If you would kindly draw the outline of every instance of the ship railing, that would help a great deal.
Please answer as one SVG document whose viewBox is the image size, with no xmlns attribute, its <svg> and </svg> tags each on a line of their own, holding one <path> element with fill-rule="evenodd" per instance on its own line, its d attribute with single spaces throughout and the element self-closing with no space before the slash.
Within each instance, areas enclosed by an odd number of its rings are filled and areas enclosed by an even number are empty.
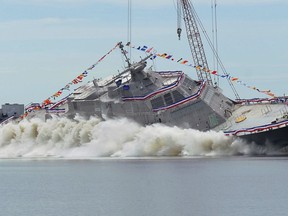
<svg viewBox="0 0 288 216">
<path fill-rule="evenodd" d="M 67 103 L 68 102 L 68 98 L 74 93 L 70 93 L 69 95 L 63 98 L 54 104 L 53 104 L 48 108 L 50 109 L 54 109 L 58 107 Z"/>
<path fill-rule="evenodd" d="M 161 77 L 166 78 L 173 77 L 177 77 L 181 76 L 183 72 L 181 71 L 158 71 L 155 73 L 158 73 Z"/>
<path fill-rule="evenodd" d="M 281 128 L 286 127 L 288 126 L 288 121 L 286 118 L 285 120 L 277 121 L 272 122 L 271 124 L 263 125 L 251 128 L 245 128 L 237 130 L 231 131 L 227 131 L 226 130 L 225 135 L 229 136 L 233 135 L 236 136 L 240 136 L 244 135 L 253 134 L 261 132 L 265 132 L 267 131 Z"/>
<path fill-rule="evenodd" d="M 276 97 L 274 98 L 260 98 L 244 99 L 238 99 L 237 98 L 236 103 L 242 105 L 259 104 L 284 104 L 284 103 L 288 105 L 288 98 L 286 97 Z"/>
<path fill-rule="evenodd" d="M 27 112 L 30 112 L 36 109 L 36 108 L 40 108 L 41 107 L 40 103 L 36 103 L 30 102 L 32 103 L 27 104 L 24 109 L 26 113 Z"/>
<path fill-rule="evenodd" d="M 14 115 L 8 118 L 2 122 L 1 121 L 0 126 L 2 126 L 10 122 L 14 119 L 15 116 Z"/>
<path fill-rule="evenodd" d="M 270 106 L 266 105 L 264 109 L 261 109 L 262 115 L 265 115 L 272 111 L 272 108 Z"/>
<path fill-rule="evenodd" d="M 288 111 L 286 106 L 279 111 L 281 116 L 283 116 L 283 118 L 288 118 Z"/>
<path fill-rule="evenodd" d="M 98 86 L 105 86 L 109 85 L 113 83 L 116 83 L 117 80 L 121 80 L 121 83 L 126 83 L 131 80 L 131 74 L 126 74 L 130 71 L 126 70 L 125 71 L 117 75 L 113 75 L 112 78 L 105 78 L 105 80 L 101 79 L 101 82 L 102 80 L 103 84 Z M 99 83 L 98 81 L 97 83 Z"/>
</svg>

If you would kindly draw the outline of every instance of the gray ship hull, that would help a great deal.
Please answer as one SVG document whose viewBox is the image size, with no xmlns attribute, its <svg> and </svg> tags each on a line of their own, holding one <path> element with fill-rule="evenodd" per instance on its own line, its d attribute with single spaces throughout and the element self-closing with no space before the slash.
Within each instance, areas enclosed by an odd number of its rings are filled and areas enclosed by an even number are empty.
<svg viewBox="0 0 288 216">
<path fill-rule="evenodd" d="M 284 128 L 279 128 L 277 129 L 260 132 L 252 134 L 238 136 L 242 139 L 250 143 L 254 143 L 261 146 L 265 146 L 274 149 L 280 149 L 284 148 L 288 146 L 288 127 L 282 127 Z"/>
</svg>

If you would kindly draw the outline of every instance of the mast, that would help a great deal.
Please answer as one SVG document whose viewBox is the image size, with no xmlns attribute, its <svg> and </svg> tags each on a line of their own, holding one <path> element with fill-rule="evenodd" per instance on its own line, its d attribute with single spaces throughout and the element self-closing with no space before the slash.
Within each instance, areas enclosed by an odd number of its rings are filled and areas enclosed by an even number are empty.
<svg viewBox="0 0 288 216">
<path fill-rule="evenodd" d="M 128 64 L 128 67 L 131 67 L 132 63 L 131 65 L 130 59 L 127 57 L 127 53 L 125 49 L 124 51 L 124 44 L 123 46 L 122 42 L 120 42 L 118 43 L 120 50 L 121 48 L 121 53 L 124 55 L 126 63 Z"/>
</svg>

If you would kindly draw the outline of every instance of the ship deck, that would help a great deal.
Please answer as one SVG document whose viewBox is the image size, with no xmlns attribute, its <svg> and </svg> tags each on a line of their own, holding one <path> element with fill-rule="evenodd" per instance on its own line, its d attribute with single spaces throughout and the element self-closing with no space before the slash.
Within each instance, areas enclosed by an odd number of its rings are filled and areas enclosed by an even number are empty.
<svg viewBox="0 0 288 216">
<path fill-rule="evenodd" d="M 231 117 L 223 124 L 216 128 L 216 130 L 227 131 L 239 131 L 244 130 L 242 131 L 248 130 L 252 128 L 258 127 L 265 126 L 286 120 L 287 118 L 288 106 L 284 103 L 276 103 L 274 104 L 270 103 L 265 104 L 250 104 L 252 105 L 247 104 L 241 105 L 233 112 Z"/>
</svg>

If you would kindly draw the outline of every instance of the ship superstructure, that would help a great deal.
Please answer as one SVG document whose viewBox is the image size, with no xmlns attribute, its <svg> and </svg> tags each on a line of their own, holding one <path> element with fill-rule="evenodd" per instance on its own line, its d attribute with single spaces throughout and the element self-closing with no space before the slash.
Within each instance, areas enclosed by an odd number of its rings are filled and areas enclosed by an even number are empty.
<svg viewBox="0 0 288 216">
<path fill-rule="evenodd" d="M 139 62 L 132 65 L 119 75 L 109 80 L 103 81 L 99 81 L 95 80 L 83 86 L 74 92 L 74 96 L 69 98 L 68 107 L 70 115 L 78 113 L 84 116 L 96 115 L 102 118 L 126 117 L 134 120 L 143 125 L 156 123 L 160 123 L 205 131 L 212 129 L 225 122 L 230 115 L 234 107 L 234 102 L 224 96 L 219 88 L 208 85 L 206 81 L 199 81 L 193 80 L 181 71 L 163 71 L 159 72 L 150 70 L 145 71 L 147 57 Z"/>
</svg>

